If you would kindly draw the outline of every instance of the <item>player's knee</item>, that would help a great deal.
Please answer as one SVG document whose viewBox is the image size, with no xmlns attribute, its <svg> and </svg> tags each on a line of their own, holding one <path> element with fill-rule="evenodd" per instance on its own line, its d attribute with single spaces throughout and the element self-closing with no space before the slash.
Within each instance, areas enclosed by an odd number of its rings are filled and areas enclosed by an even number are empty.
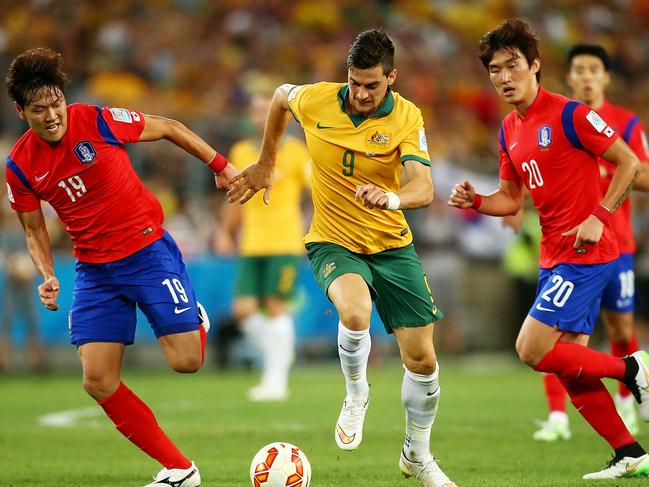
<svg viewBox="0 0 649 487">
<path fill-rule="evenodd" d="M 521 341 L 517 341 L 516 346 L 516 351 L 520 360 L 528 366 L 533 367 L 539 362 L 541 357 L 538 357 L 538 354 L 534 350 L 527 346 Z"/>
<path fill-rule="evenodd" d="M 97 401 L 101 401 L 106 399 L 112 395 L 119 386 L 119 380 L 116 381 L 93 377 L 84 377 L 83 384 L 84 389 L 91 397 Z"/>
<path fill-rule="evenodd" d="M 202 364 L 202 360 L 200 356 L 188 355 L 184 356 L 177 356 L 170 360 L 170 365 L 172 369 L 176 372 L 181 373 L 195 373 L 201 368 Z"/>
<path fill-rule="evenodd" d="M 350 330 L 359 331 L 369 328 L 370 324 L 370 313 L 365 313 L 358 310 L 347 310 L 339 313 L 341 321 L 346 328 Z"/>
<path fill-rule="evenodd" d="M 422 375 L 430 375 L 435 372 L 437 363 L 436 357 L 434 353 L 430 353 L 423 355 L 408 356 L 404 357 L 404 365 L 411 372 Z"/>
</svg>

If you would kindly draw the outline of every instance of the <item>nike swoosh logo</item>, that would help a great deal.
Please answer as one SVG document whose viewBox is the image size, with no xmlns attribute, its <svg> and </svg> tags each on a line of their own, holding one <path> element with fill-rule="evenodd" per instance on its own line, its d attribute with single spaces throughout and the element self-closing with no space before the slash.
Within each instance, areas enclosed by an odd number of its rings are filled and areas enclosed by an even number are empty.
<svg viewBox="0 0 649 487">
<path fill-rule="evenodd" d="M 626 473 L 631 474 L 635 472 L 643 461 L 646 459 L 642 458 L 633 463 L 627 462 L 627 463 L 625 467 Z"/>
<path fill-rule="evenodd" d="M 539 302 L 536 306 L 536 309 L 540 311 L 553 312 L 557 311 L 556 310 L 543 307 Z"/>
<path fill-rule="evenodd" d="M 509 150 L 513 150 L 517 145 L 517 142 L 515 142 L 509 146 Z"/>
<path fill-rule="evenodd" d="M 37 182 L 42 180 L 48 176 L 49 172 L 49 171 L 40 176 L 35 176 L 35 179 Z"/>
<path fill-rule="evenodd" d="M 338 423 L 336 426 L 336 430 L 338 435 L 340 439 L 343 444 L 350 444 L 354 439 L 356 435 L 348 436 L 344 431 Z"/>
<path fill-rule="evenodd" d="M 174 309 L 174 313 L 176 314 L 180 314 L 190 309 L 191 309 L 191 307 L 181 308 L 175 307 Z"/>
<path fill-rule="evenodd" d="M 330 129 L 335 127 L 330 126 L 322 125 L 319 121 L 316 126 L 319 129 Z"/>
</svg>

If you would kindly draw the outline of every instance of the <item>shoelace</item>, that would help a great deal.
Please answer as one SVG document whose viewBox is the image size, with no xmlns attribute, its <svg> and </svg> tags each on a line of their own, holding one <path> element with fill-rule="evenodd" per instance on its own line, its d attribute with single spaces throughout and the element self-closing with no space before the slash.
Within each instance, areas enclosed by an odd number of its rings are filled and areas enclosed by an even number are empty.
<svg viewBox="0 0 649 487">
<path fill-rule="evenodd" d="M 353 426 L 357 426 L 363 416 L 364 410 L 367 404 L 367 401 L 360 403 L 351 399 L 349 402 L 346 399 L 343 407 L 343 411 L 350 414 L 343 417 L 348 421 L 344 421 L 346 427 Z"/>
</svg>

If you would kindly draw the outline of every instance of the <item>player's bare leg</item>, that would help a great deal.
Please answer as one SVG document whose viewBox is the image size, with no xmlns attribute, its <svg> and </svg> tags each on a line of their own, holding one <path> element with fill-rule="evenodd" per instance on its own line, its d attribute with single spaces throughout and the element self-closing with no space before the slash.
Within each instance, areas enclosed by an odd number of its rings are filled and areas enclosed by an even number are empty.
<svg viewBox="0 0 649 487">
<path fill-rule="evenodd" d="M 431 429 L 435 419 L 441 390 L 439 384 L 439 371 L 433 341 L 433 323 L 422 327 L 404 327 L 394 328 L 394 333 L 398 343 L 405 371 L 403 380 L 401 397 L 406 411 L 406 429 L 404 445 L 400 457 L 399 465 L 403 474 L 408 477 L 412 476 L 420 480 L 425 487 L 450 487 L 455 485 L 438 466 L 430 450 Z"/>
<path fill-rule="evenodd" d="M 369 331 L 372 302 L 369 289 L 363 278 L 356 274 L 348 273 L 338 277 L 329 286 L 328 295 L 338 311 L 340 320 L 338 331 L 338 351 L 342 369 L 346 382 L 346 396 L 335 429 L 334 436 L 339 449 L 352 450 L 358 447 L 362 441 L 364 420 L 369 401 L 369 385 L 367 379 L 367 366 L 371 345 L 371 340 Z"/>
<path fill-rule="evenodd" d="M 147 405 L 120 381 L 121 367 L 125 346 L 120 343 L 93 342 L 82 345 L 77 349 L 82 365 L 84 390 L 96 400 L 123 435 L 143 451 L 163 465 L 163 469 L 150 486 L 176 485 L 182 487 L 198 487 L 200 483 L 200 475 L 194 464 L 183 455 L 160 428 L 154 415 Z M 198 341 L 198 356 L 200 360 L 200 341 L 197 330 L 195 341 Z"/>
</svg>

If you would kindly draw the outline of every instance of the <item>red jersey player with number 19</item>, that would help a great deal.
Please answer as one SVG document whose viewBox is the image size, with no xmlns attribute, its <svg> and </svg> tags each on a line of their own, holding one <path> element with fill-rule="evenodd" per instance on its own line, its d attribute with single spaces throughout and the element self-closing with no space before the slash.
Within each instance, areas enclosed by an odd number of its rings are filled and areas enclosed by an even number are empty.
<svg viewBox="0 0 649 487">
<path fill-rule="evenodd" d="M 163 214 L 159 203 L 137 178 L 123 144 L 166 139 L 208 164 L 216 173 L 217 187 L 228 188 L 231 179 L 238 171 L 204 141 L 179 122 L 130 110 L 78 104 L 67 106 L 64 92 L 67 76 L 61 71 L 62 57 L 51 50 L 39 48 L 27 51 L 12 60 L 7 78 L 7 87 L 18 114 L 30 127 L 10 153 L 6 165 L 8 197 L 25 231 L 31 258 L 44 281 L 39 287 L 39 295 L 45 307 L 56 312 L 60 281 L 55 276 L 49 239 L 40 204 L 41 200 L 49 202 L 64 223 L 72 238 L 77 259 L 72 307 L 69 316 L 71 340 L 77 347 L 83 370 L 84 388 L 102 407 L 121 433 L 164 467 L 149 486 L 198 487 L 202 481 L 196 465 L 186 458 L 160 428 L 152 412 L 119 378 L 125 346 L 134 342 L 137 305 L 147 317 L 171 367 L 178 372 L 194 372 L 202 366 L 208 322 L 204 309 L 197 301 L 179 249 L 171 237 L 162 227 Z"/>
<path fill-rule="evenodd" d="M 577 44 L 570 49 L 567 56 L 567 81 L 572 90 L 572 96 L 596 111 L 623 139 L 635 153 L 640 161 L 645 163 L 649 161 L 649 150 L 646 136 L 638 117 L 629 111 L 606 100 L 605 90 L 610 80 L 610 58 L 603 46 L 587 44 Z M 608 222 L 616 237 L 620 253 L 613 275 L 604 288 L 601 304 L 601 314 L 611 345 L 611 354 L 622 358 L 639 350 L 633 324 L 635 298 L 634 283 L 634 255 L 636 248 L 631 221 L 631 203 L 628 198 L 612 216 Z M 534 433 L 534 439 L 541 441 L 553 441 L 570 438 L 569 420 L 566 411 L 565 390 L 556 376 L 552 374 L 544 374 L 543 381 L 550 411 L 548 419 L 541 423 L 541 428 Z M 637 413 L 632 393 L 623 383 L 619 383 L 618 393 L 614 396 L 617 410 L 631 434 L 637 434 L 639 430 Z M 602 191 L 606 192 L 617 166 L 600 158 L 600 179 Z M 641 177 L 635 185 L 636 189 L 647 189 L 646 178 Z M 643 171 L 649 168 L 649 164 L 642 164 Z"/>
<path fill-rule="evenodd" d="M 506 20 L 480 40 L 480 57 L 499 96 L 515 108 L 504 120 L 499 135 L 500 157 L 500 189 L 489 195 L 478 195 L 468 181 L 454 186 L 449 205 L 461 208 L 474 208 L 482 213 L 496 216 L 515 215 L 522 207 L 525 185 L 538 211 L 543 233 L 541 245 L 540 272 L 536 299 L 521 328 L 516 345 L 520 359 L 537 371 L 557 374 L 579 412 L 616 452 L 614 458 L 604 470 L 585 475 L 586 480 L 649 475 L 649 456 L 628 431 L 617 413 L 612 399 L 600 378 L 609 377 L 625 382 L 640 402 L 640 410 L 645 420 L 649 419 L 649 356 L 643 351 L 624 359 L 590 349 L 586 346 L 594 325 L 604 287 L 614 269 L 613 261 L 619 256 L 615 237 L 606 223 L 612 213 L 623 203 L 639 173 L 639 161 L 633 152 L 597 114 L 586 106 L 545 90 L 539 84 L 541 63 L 536 36 L 524 20 Z M 618 165 L 603 200 L 599 191 L 599 155 Z"/>
</svg>

